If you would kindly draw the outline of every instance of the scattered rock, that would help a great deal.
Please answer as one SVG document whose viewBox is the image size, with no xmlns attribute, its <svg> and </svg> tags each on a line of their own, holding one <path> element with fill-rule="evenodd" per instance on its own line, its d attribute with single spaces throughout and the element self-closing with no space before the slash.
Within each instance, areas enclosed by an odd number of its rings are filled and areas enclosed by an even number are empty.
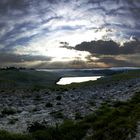
<svg viewBox="0 0 140 140">
<path fill-rule="evenodd" d="M 41 91 L 35 91 L 15 90 L 12 94 L 10 90 L 5 91 L 1 91 L 0 98 L 1 99 L 0 104 L 0 129 L 3 129 L 14 132 L 24 132 L 26 131 L 29 124 L 36 121 L 40 122 L 44 120 L 46 121 L 48 125 L 54 125 L 57 123 L 62 123 L 63 119 L 67 118 L 70 119 L 76 120 L 81 118 L 93 112 L 98 109 L 102 103 L 107 101 L 111 103 L 115 101 L 125 101 L 132 97 L 132 96 L 135 92 L 139 90 L 140 84 L 140 79 L 133 79 L 135 80 L 130 80 L 125 82 L 113 83 L 107 83 L 103 85 L 96 85 L 80 88 L 78 88 L 70 90 L 64 90 L 60 96 L 60 92 L 54 91 L 45 90 Z"/>
</svg>

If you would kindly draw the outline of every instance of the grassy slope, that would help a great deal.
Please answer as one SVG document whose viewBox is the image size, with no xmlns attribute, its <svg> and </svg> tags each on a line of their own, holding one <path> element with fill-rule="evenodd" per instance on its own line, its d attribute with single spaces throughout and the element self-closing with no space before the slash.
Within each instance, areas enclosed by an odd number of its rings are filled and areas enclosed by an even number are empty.
<svg viewBox="0 0 140 140">
<path fill-rule="evenodd" d="M 53 90 L 68 90 L 70 89 L 79 87 L 79 88 L 83 87 L 83 88 L 87 86 L 99 84 L 105 84 L 114 81 L 126 80 L 140 77 L 140 70 L 129 71 L 129 72 L 124 73 L 116 74 L 112 76 L 107 76 L 109 77 L 99 79 L 96 81 L 92 81 L 80 83 L 78 83 L 62 86 L 55 85 L 55 83 L 62 75 L 62 73 L 47 72 L 31 70 L 25 70 L 21 71 L 13 70 L 1 70 L 0 73 L 0 88 L 10 88 L 8 89 L 17 88 L 39 88 L 37 89 L 46 88 L 50 88 Z"/>
<path fill-rule="evenodd" d="M 0 72 L 0 87 L 3 88 L 28 88 L 28 87 L 30 88 L 36 86 L 41 88 L 42 87 L 46 87 L 52 85 L 54 85 L 56 80 L 60 77 L 54 73 L 53 74 L 50 72 L 43 72 L 31 70 L 20 71 L 12 70 L 6 70 L 8 71 L 3 70 L 1 71 Z"/>
</svg>

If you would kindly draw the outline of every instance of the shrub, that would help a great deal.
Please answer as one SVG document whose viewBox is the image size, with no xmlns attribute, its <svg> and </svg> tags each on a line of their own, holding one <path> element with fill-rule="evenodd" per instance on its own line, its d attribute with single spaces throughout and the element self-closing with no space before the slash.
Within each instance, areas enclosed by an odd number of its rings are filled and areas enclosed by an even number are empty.
<svg viewBox="0 0 140 140">
<path fill-rule="evenodd" d="M 41 96 L 38 94 L 37 94 L 34 99 L 34 100 L 39 101 L 41 100 Z"/>
<path fill-rule="evenodd" d="M 75 115 L 75 120 L 82 119 L 84 117 L 82 117 L 80 112 L 76 112 Z"/>
<path fill-rule="evenodd" d="M 5 108 L 1 111 L 2 115 L 12 115 L 16 113 L 16 110 L 12 108 Z"/>
<path fill-rule="evenodd" d="M 57 101 L 56 105 L 62 105 L 62 103 L 58 102 Z"/>
<path fill-rule="evenodd" d="M 45 124 L 37 122 L 34 122 L 27 127 L 29 128 L 27 128 L 30 133 L 40 130 L 46 130 L 47 128 Z"/>
<path fill-rule="evenodd" d="M 49 107 L 53 107 L 53 104 L 51 103 L 46 103 L 46 105 L 44 106 Z"/>
<path fill-rule="evenodd" d="M 56 100 L 61 100 L 62 98 L 60 95 L 56 97 Z"/>
<path fill-rule="evenodd" d="M 58 111 L 54 112 L 49 113 L 55 118 L 59 118 L 60 119 L 64 118 L 64 116 L 62 112 L 61 111 Z"/>
<path fill-rule="evenodd" d="M 89 104 L 92 106 L 96 106 L 96 102 L 94 100 L 90 100 L 92 101 L 89 101 Z"/>
<path fill-rule="evenodd" d="M 9 124 L 15 124 L 18 120 L 18 118 L 12 118 L 9 120 Z"/>
</svg>

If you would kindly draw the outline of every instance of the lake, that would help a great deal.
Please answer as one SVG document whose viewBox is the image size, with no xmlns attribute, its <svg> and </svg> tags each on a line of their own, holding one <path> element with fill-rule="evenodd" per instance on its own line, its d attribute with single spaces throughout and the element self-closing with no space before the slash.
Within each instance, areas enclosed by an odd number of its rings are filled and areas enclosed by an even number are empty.
<svg viewBox="0 0 140 140">
<path fill-rule="evenodd" d="M 103 76 L 89 76 L 87 77 L 63 77 L 55 84 L 60 85 L 65 85 L 73 83 L 77 83 L 89 81 L 94 81 L 102 77 Z"/>
</svg>

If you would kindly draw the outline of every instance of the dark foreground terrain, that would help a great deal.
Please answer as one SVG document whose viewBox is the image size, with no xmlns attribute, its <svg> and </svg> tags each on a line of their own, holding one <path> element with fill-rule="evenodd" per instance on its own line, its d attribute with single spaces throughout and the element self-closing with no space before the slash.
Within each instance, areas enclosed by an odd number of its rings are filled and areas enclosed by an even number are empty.
<svg viewBox="0 0 140 140">
<path fill-rule="evenodd" d="M 92 82 L 93 81 L 78 84 L 74 84 L 63 86 L 54 85 L 54 81 L 60 77 L 57 73 L 56 75 L 49 73 L 41 72 L 37 75 L 38 72 L 34 71 L 21 71 L 23 72 L 15 71 L 8 71 L 9 75 L 4 71 L 0 72 L 2 76 L 0 79 L 1 80 L 0 101 L 0 140 L 139 140 L 140 138 L 140 70 L 133 70 L 135 71 L 125 72 L 106 77 Z M 51 84 L 46 85 L 46 80 L 50 81 Z M 12 80 L 14 81 L 14 85 L 12 85 Z"/>
</svg>

